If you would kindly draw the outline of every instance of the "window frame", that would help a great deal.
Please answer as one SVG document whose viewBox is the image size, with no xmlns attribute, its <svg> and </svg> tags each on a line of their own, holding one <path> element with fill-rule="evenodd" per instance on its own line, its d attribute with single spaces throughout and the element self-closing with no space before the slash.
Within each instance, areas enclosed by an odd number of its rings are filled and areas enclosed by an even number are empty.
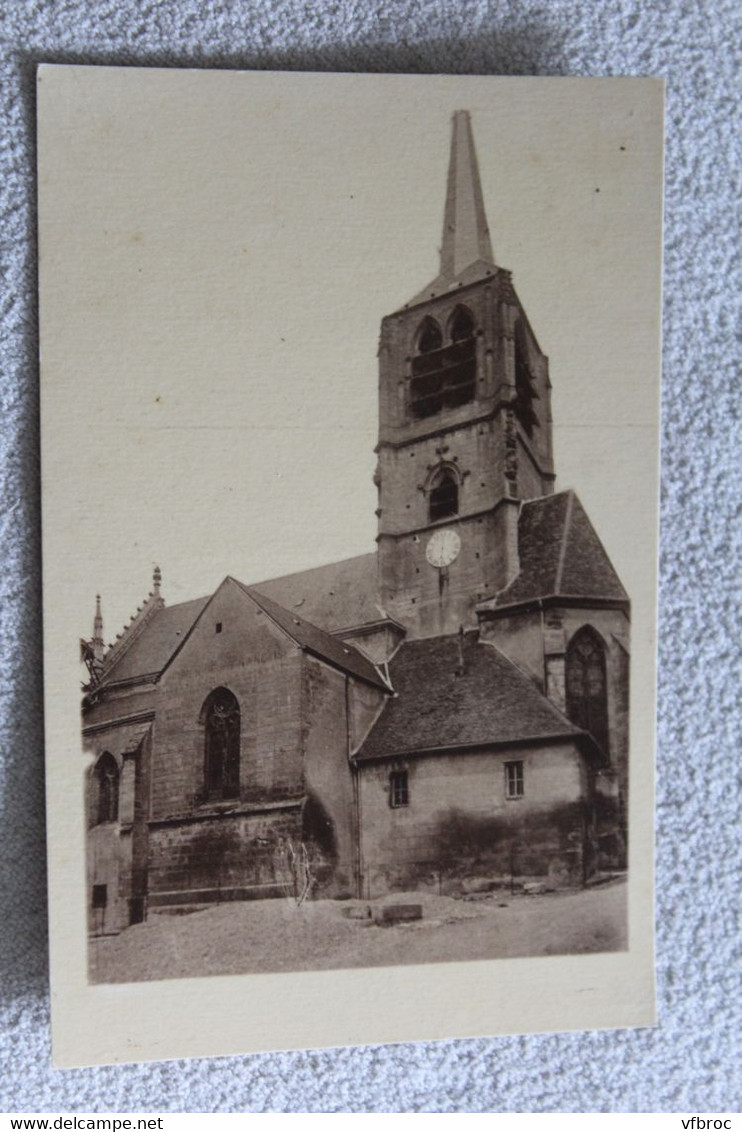
<svg viewBox="0 0 742 1132">
<path fill-rule="evenodd" d="M 410 802 L 409 779 L 409 775 L 407 769 L 398 769 L 389 772 L 389 804 L 391 809 L 401 809 L 409 807 Z"/>
<path fill-rule="evenodd" d="M 469 308 L 458 306 L 449 319 L 445 339 L 440 335 L 440 324 L 430 315 L 426 315 L 418 327 L 414 340 L 414 349 L 407 388 L 407 411 L 411 420 L 424 420 L 477 401 L 477 329 L 474 317 Z M 464 326 L 468 334 L 460 334 Z"/>
<path fill-rule="evenodd" d="M 567 645 L 565 657 L 565 688 L 566 714 L 571 721 L 590 735 L 606 755 L 610 756 L 610 720 L 607 651 L 605 642 L 598 630 L 588 621 L 573 633 Z"/>
<path fill-rule="evenodd" d="M 203 744 L 203 779 L 202 800 L 206 805 L 239 800 L 241 786 L 242 726 L 242 711 L 238 698 L 230 688 L 219 685 L 208 694 L 201 710 L 200 721 L 204 729 Z M 222 724 L 218 723 L 220 700 L 224 710 L 221 714 Z M 219 736 L 219 731 L 225 732 L 223 736 Z"/>
<path fill-rule="evenodd" d="M 430 486 L 428 494 L 428 518 L 430 523 L 440 522 L 459 516 L 459 483 L 456 475 L 450 467 L 445 467 L 436 474 Z M 448 502 L 450 509 L 446 510 L 440 510 Z M 444 487 L 449 489 L 444 494 Z"/>
<path fill-rule="evenodd" d="M 94 803 L 94 825 L 113 824 L 119 820 L 120 800 L 120 784 L 121 776 L 116 758 L 108 751 L 104 751 L 95 762 L 94 769 L 94 782 L 95 786 Z"/>
<path fill-rule="evenodd" d="M 520 800 L 524 798 L 525 794 L 525 785 L 524 760 L 509 760 L 504 763 L 504 776 L 505 794 L 506 800 Z"/>
</svg>

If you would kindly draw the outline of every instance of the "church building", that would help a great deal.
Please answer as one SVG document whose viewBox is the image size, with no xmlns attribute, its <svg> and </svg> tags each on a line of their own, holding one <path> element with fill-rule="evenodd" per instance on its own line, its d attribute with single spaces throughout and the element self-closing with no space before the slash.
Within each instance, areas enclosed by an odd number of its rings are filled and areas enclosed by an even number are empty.
<svg viewBox="0 0 742 1132">
<path fill-rule="evenodd" d="M 105 648 L 99 598 L 92 639 L 81 643 L 89 675 L 83 698 L 83 736 L 87 758 L 87 885 L 91 932 L 116 933 L 159 908 L 193 908 L 221 901 L 280 896 L 371 899 L 392 891 L 456 892 L 475 876 L 516 883 L 541 880 L 554 887 L 584 885 L 602 871 L 625 868 L 628 768 L 629 600 L 574 490 L 555 491 L 549 368 L 510 277 L 493 256 L 468 111 L 454 114 L 439 275 L 400 309 L 382 318 L 379 350 L 378 529 L 375 552 L 252 585 L 228 576 L 212 594 L 168 607 L 157 568 L 150 594 L 111 647 Z"/>
</svg>

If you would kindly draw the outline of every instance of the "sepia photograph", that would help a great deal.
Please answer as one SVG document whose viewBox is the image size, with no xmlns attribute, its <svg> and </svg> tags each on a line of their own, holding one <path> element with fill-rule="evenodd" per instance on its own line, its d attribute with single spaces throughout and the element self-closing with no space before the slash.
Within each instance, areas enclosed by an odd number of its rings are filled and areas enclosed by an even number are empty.
<svg viewBox="0 0 742 1132">
<path fill-rule="evenodd" d="M 640 955 L 639 1015 L 651 1016 L 651 864 L 662 86 L 653 80 L 515 80 L 176 72 L 47 66 L 39 72 L 42 415 L 47 662 L 66 655 L 64 680 L 47 687 L 47 704 L 65 702 L 46 752 L 52 767 L 65 757 L 65 810 L 50 784 L 50 844 L 70 843 L 58 892 L 75 893 L 63 914 L 87 988 L 243 976 L 422 968 L 436 984 L 459 966 L 497 983 L 509 960 L 546 961 L 583 957 Z"/>
</svg>

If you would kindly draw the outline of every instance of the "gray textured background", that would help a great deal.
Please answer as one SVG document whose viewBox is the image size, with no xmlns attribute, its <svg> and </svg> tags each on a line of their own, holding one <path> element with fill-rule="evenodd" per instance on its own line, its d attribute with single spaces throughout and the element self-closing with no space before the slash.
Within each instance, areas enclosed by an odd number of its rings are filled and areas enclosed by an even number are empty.
<svg viewBox="0 0 742 1132">
<path fill-rule="evenodd" d="M 178 0 L 162 4 L 143 0 L 5 0 L 0 18 L 3 117 L 0 192 L 3 283 L 0 352 L 2 367 L 2 713 L 0 901 L 0 1111 L 610 1111 L 739 1111 L 742 1089 L 740 923 L 740 816 L 742 731 L 739 705 L 741 624 L 737 558 L 740 550 L 739 301 L 740 80 L 742 9 L 737 0 L 617 0 L 609 5 L 598 0 L 273 0 Z M 38 426 L 34 212 L 34 67 L 38 61 L 238 68 L 558 75 L 664 75 L 667 80 L 667 149 L 657 850 L 658 1028 L 651 1030 L 539 1036 L 229 1058 L 54 1072 L 49 1063 L 43 807 Z"/>
</svg>

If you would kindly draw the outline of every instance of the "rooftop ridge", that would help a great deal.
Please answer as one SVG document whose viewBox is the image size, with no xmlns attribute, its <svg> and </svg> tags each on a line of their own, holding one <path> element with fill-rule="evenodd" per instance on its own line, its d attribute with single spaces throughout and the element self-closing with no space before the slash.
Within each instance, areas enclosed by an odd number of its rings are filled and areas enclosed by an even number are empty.
<svg viewBox="0 0 742 1132">
<path fill-rule="evenodd" d="M 228 576 L 249 598 L 273 620 L 283 632 L 299 645 L 336 667 L 344 669 L 359 678 L 388 690 L 389 684 L 376 665 L 353 645 L 339 639 L 332 634 L 302 617 L 294 610 L 288 609 L 232 576 Z"/>
</svg>

